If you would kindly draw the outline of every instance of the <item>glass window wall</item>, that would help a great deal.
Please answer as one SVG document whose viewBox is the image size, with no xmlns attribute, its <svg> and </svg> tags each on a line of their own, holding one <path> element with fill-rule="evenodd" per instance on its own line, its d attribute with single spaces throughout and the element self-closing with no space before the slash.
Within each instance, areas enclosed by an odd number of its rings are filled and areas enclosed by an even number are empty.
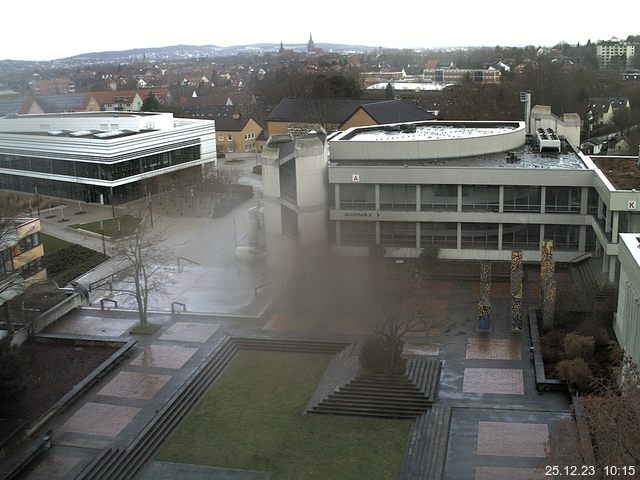
<svg viewBox="0 0 640 480">
<path fill-rule="evenodd" d="M 428 211 L 457 211 L 458 189 L 458 185 L 421 185 L 421 210 Z"/>
<path fill-rule="evenodd" d="M 375 210 L 375 185 L 371 184 L 340 184 L 340 209 L 365 210 Z"/>
<path fill-rule="evenodd" d="M 457 248 L 457 223 L 451 222 L 422 222 L 420 225 L 420 241 L 421 248 L 432 246 L 446 248 Z"/>
<path fill-rule="evenodd" d="M 466 223 L 462 223 L 462 249 L 490 249 L 497 250 L 498 246 L 498 224 Z"/>
<path fill-rule="evenodd" d="M 519 249 L 526 250 L 538 250 L 540 233 L 540 226 L 532 224 L 503 224 L 502 247 L 505 250 Z"/>
<path fill-rule="evenodd" d="M 515 186 L 504 186 L 504 212 L 541 212 L 541 187 Z"/>
<path fill-rule="evenodd" d="M 380 222 L 381 236 L 381 245 L 389 247 L 407 247 L 416 248 L 416 224 L 413 222 Z"/>
<path fill-rule="evenodd" d="M 470 185 L 463 185 L 462 190 L 462 211 L 498 211 L 499 207 L 499 186 Z"/>
<path fill-rule="evenodd" d="M 416 211 L 416 185 L 380 185 L 380 210 L 391 210 Z"/>
</svg>

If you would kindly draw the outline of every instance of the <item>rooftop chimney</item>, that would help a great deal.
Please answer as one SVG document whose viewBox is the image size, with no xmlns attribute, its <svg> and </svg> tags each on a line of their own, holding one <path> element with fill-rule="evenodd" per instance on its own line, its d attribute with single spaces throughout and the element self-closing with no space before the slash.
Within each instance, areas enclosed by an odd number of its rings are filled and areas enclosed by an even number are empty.
<svg viewBox="0 0 640 480">
<path fill-rule="evenodd" d="M 527 135 L 531 133 L 530 130 L 531 103 L 531 91 L 525 92 L 520 92 L 520 101 L 525 104 L 524 112 L 525 122 L 525 131 Z"/>
</svg>

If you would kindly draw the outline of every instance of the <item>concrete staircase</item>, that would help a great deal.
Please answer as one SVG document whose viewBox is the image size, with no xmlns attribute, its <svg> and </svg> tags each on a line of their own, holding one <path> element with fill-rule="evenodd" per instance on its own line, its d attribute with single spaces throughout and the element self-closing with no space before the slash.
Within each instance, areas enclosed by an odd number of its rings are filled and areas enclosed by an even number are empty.
<svg viewBox="0 0 640 480">
<path fill-rule="evenodd" d="M 605 273 L 601 273 L 601 259 L 597 258 L 589 258 L 572 267 L 571 271 L 574 282 L 587 292 L 592 292 L 597 305 L 609 304 L 613 301 L 614 305 L 617 298 L 617 287 L 609 283 Z"/>
<path fill-rule="evenodd" d="M 441 480 L 444 472 L 452 412 L 451 406 L 436 404 L 429 411 L 417 417 L 412 428 L 406 453 L 401 467 L 400 480 Z"/>
<path fill-rule="evenodd" d="M 411 419 L 418 417 L 432 405 L 436 396 L 440 370 L 440 362 L 432 359 L 409 359 L 405 375 L 374 375 L 361 372 L 352 380 L 336 389 L 311 409 L 308 413 L 376 417 L 380 418 Z"/>
</svg>

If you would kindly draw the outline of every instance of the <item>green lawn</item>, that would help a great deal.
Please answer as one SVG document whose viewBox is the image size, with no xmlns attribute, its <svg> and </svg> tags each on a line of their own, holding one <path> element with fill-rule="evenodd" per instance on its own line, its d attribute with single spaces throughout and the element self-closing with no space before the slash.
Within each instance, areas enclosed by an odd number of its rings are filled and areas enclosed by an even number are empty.
<svg viewBox="0 0 640 480">
<path fill-rule="evenodd" d="M 141 218 L 130 215 L 124 215 L 119 217 L 107 219 L 102 221 L 105 235 L 114 238 L 118 238 L 122 236 L 127 236 L 133 233 L 133 232 L 140 222 Z M 78 228 L 99 234 L 101 233 L 101 221 L 97 221 L 73 226 Z"/>
<path fill-rule="evenodd" d="M 95 267 L 109 258 L 101 253 L 87 248 L 80 245 L 71 243 L 55 237 L 40 232 L 41 241 L 43 245 L 45 254 L 43 258 L 44 264 L 47 270 L 47 278 L 56 282 L 62 287 L 71 281 Z"/>
<path fill-rule="evenodd" d="M 210 465 L 231 468 L 272 471 L 274 480 L 325 479 L 397 479 L 411 424 L 407 421 L 316 415 L 304 415 L 303 411 L 330 357 L 326 355 L 270 352 L 240 351 L 223 375 L 203 397 L 195 409 L 165 444 L 158 455 L 159 460 Z"/>
<path fill-rule="evenodd" d="M 59 251 L 69 247 L 73 246 L 73 244 L 67 241 L 45 234 L 41 232 L 40 235 L 41 243 L 43 244 L 44 252 L 45 256 L 51 255 Z"/>
</svg>

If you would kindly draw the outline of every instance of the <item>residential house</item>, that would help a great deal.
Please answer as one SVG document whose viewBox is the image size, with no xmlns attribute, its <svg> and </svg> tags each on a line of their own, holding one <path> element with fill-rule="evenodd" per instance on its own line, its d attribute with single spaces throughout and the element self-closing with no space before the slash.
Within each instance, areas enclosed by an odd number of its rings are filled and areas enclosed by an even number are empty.
<svg viewBox="0 0 640 480">
<path fill-rule="evenodd" d="M 630 109 L 630 103 L 628 97 L 603 97 L 601 98 L 590 98 L 587 102 L 588 107 L 586 123 L 589 130 L 593 130 L 612 123 L 614 115 L 619 109 Z"/>
<path fill-rule="evenodd" d="M 221 106 L 216 111 L 213 118 L 216 126 L 216 148 L 217 152 L 227 154 L 239 154 L 257 152 L 261 151 L 264 144 L 264 136 L 261 135 L 263 131 L 262 127 L 252 118 L 242 114 L 233 107 L 225 106 Z"/>
</svg>

